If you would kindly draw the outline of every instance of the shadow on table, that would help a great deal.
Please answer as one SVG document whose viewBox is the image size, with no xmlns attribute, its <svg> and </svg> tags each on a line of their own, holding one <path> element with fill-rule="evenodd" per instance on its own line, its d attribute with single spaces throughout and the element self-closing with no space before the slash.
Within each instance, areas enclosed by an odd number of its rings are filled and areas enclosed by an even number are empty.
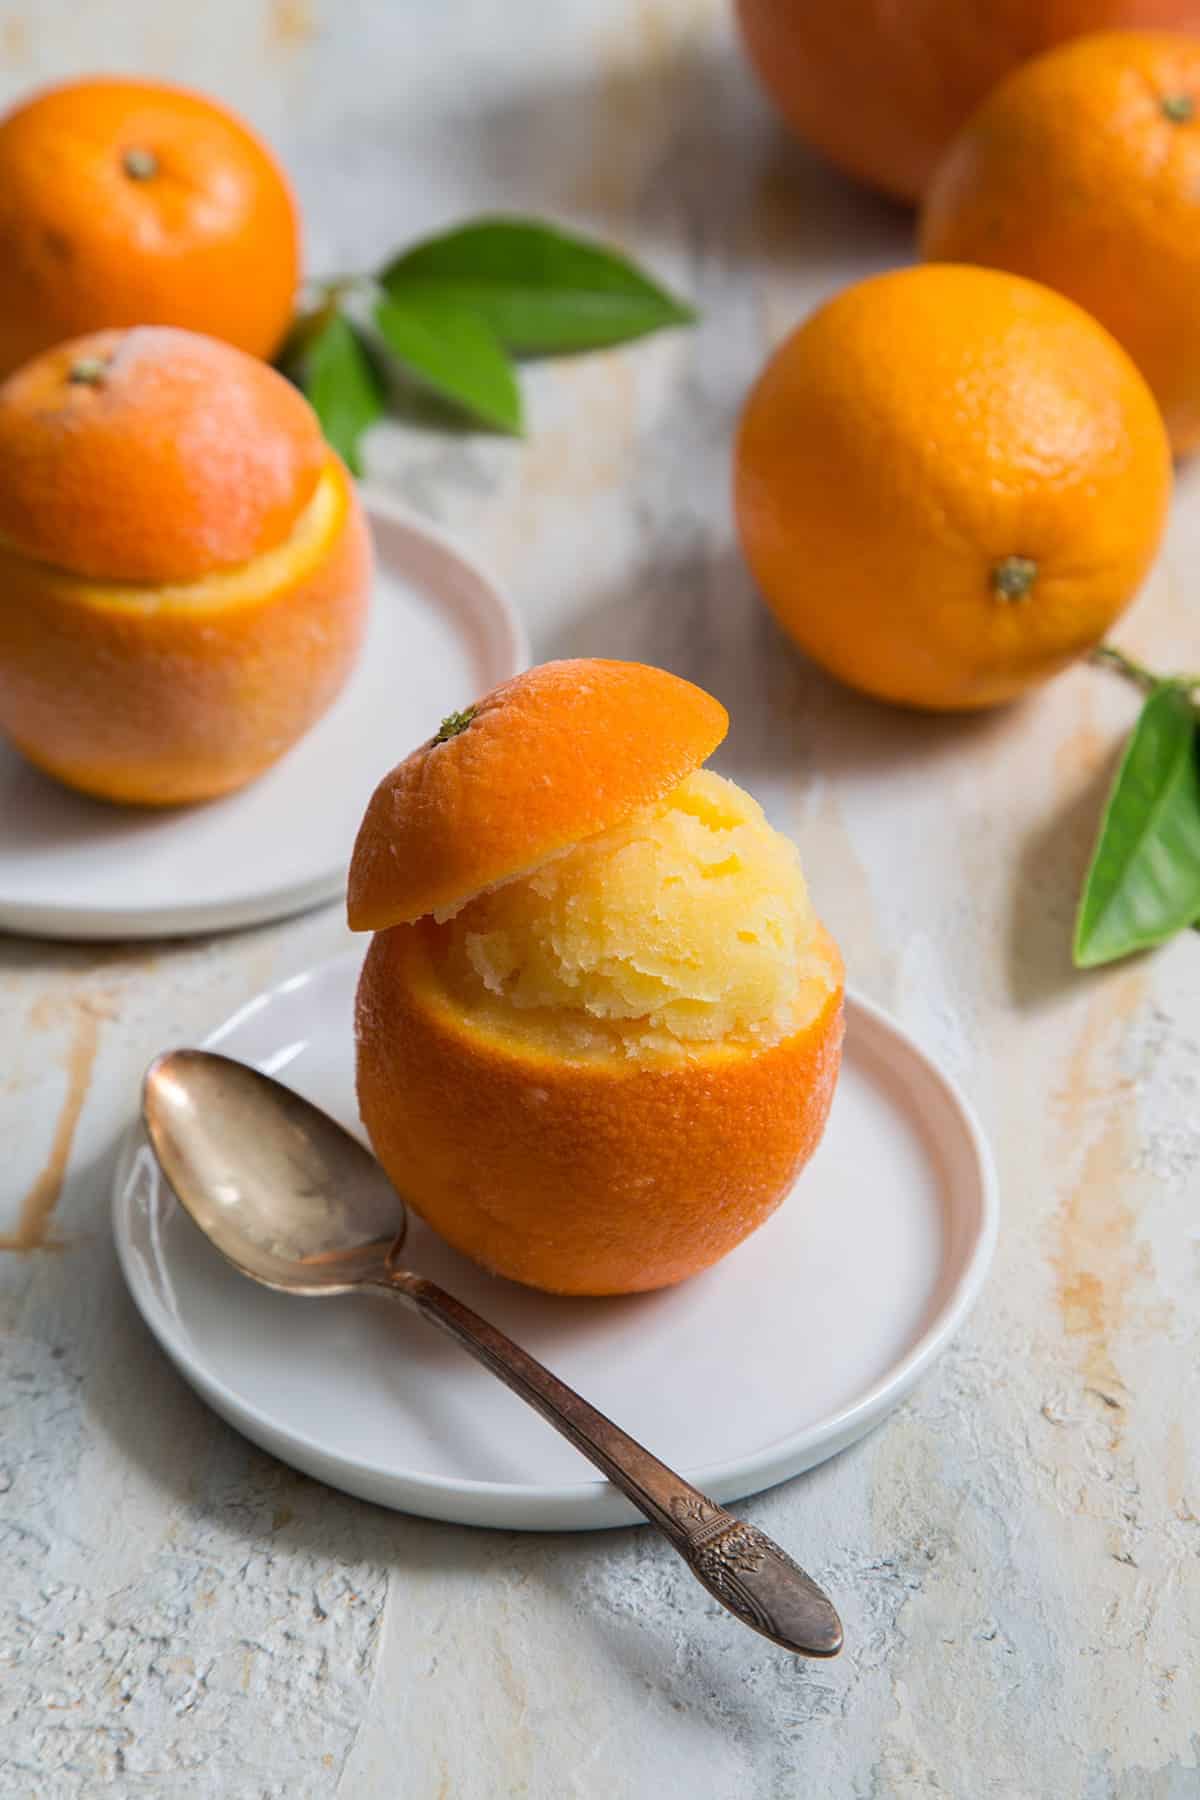
<svg viewBox="0 0 1200 1800">
<path fill-rule="evenodd" d="M 251 941 L 278 928 L 282 920 L 276 919 L 199 933 L 182 933 L 176 936 L 129 937 L 109 939 L 69 940 L 0 928 L 0 981 L 10 971 L 14 973 L 28 969 L 31 951 L 35 953 L 39 970 L 50 980 L 64 975 L 85 982 L 94 977 L 118 979 L 126 973 L 143 973 L 171 959 L 202 958 L 226 940 Z M 321 902 L 309 910 L 316 912 L 329 903 Z"/>
<path fill-rule="evenodd" d="M 586 609 L 538 644 L 538 657 L 609 656 L 658 664 L 713 691 L 730 710 L 730 734 L 714 761 L 748 783 L 762 777 L 870 775 L 896 768 L 935 767 L 1019 730 L 1023 703 L 976 713 L 938 714 L 912 711 L 857 694 L 809 660 L 786 637 L 759 596 L 735 546 L 714 552 L 703 546 L 661 556 L 633 573 L 614 591 L 598 595 Z"/>
<path fill-rule="evenodd" d="M 746 236 L 771 253 L 773 268 L 803 265 L 850 241 L 876 248 L 880 268 L 912 259 L 912 214 L 855 184 L 789 135 L 759 92 L 739 47 L 734 42 L 638 42 L 633 34 L 604 48 L 587 69 L 561 70 L 547 63 L 526 81 L 489 94 L 471 93 L 440 122 L 469 183 L 523 194 L 530 208 L 581 214 L 617 231 L 634 219 L 647 234 L 709 256 L 744 251 Z M 578 154 L 563 156 L 563 145 L 579 146 Z"/>
<path fill-rule="evenodd" d="M 459 1526 L 390 1512 L 339 1495 L 289 1471 L 280 1472 L 289 1484 L 292 1515 L 274 1534 L 274 1541 L 293 1554 L 320 1559 L 328 1553 L 330 1515 L 353 1507 L 357 1527 L 374 1558 L 389 1567 L 395 1599 L 402 1606 L 406 1584 L 434 1574 L 441 1579 L 439 1613 L 459 1616 L 464 1623 L 481 1620 L 481 1594 L 499 1589 L 508 1599 L 498 1615 L 502 1621 L 519 1609 L 535 1632 L 539 1613 L 558 1642 L 567 1619 L 584 1657 L 611 1667 L 624 1681 L 661 1694 L 676 1710 L 702 1709 L 707 1719 L 717 1714 L 750 1739 L 778 1729 L 778 1689 L 786 1686 L 794 1715 L 801 1720 L 807 1711 L 806 1689 L 819 1687 L 815 1712 L 827 1685 L 816 1664 L 795 1657 L 747 1631 L 706 1594 L 676 1554 L 648 1526 L 582 1533 L 516 1532 Z M 733 1504 L 733 1512 L 772 1529 L 802 1561 L 808 1553 L 793 1527 L 781 1526 L 767 1516 L 771 1502 L 752 1498 Z M 849 1630 L 856 1630 L 853 1593 L 839 1592 Z M 839 1687 L 849 1683 L 854 1671 L 834 1664 L 831 1679 Z M 831 1572 L 814 1563 L 816 1578 L 828 1581 Z M 820 1480 L 821 1470 L 796 1480 Z"/>
<path fill-rule="evenodd" d="M 0 929 L 0 979 L 10 972 L 15 974 L 28 969 L 31 953 L 35 952 L 39 969 L 52 979 L 61 976 L 85 978 L 110 972 L 120 972 L 133 964 L 143 967 L 167 946 L 164 940 L 141 939 L 77 942 Z"/>
</svg>

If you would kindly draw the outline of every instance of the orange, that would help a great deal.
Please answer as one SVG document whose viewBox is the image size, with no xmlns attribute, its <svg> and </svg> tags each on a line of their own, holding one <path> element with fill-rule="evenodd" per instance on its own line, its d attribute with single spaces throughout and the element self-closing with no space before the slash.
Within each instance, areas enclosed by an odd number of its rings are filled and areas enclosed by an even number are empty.
<svg viewBox="0 0 1200 1800">
<path fill-rule="evenodd" d="M 1159 402 L 1176 453 L 1200 444 L 1200 204 L 1200 42 L 1176 34 L 1110 33 L 1080 39 L 1043 56 L 1010 75 L 982 105 L 949 149 L 929 189 L 921 219 L 921 249 L 928 258 L 989 264 L 1037 279 L 1076 300 L 1105 325 L 1133 356 Z"/>
<path fill-rule="evenodd" d="M 756 580 L 781 624 L 802 649 L 850 685 L 888 700 L 934 709 L 976 708 L 1007 700 L 1058 672 L 1097 642 L 1135 594 L 1160 544 L 1171 488 L 1170 456 L 1161 418 L 1145 382 L 1119 344 L 1073 302 L 1023 278 L 972 267 L 930 264 L 870 278 L 823 305 L 782 344 L 749 396 L 735 447 L 735 506 L 742 544 Z"/>
<path fill-rule="evenodd" d="M 299 220 L 290 184 L 270 149 L 231 112 L 199 94 L 157 82 L 92 77 L 39 92 L 0 120 L 0 376 L 59 341 L 104 327 L 167 323 L 217 336 L 258 357 L 271 358 L 289 328 L 300 271 Z"/>
<path fill-rule="evenodd" d="M 946 145 L 993 84 L 1030 56 L 1080 34 L 1111 28 L 1160 28 L 1200 32 L 1200 0 L 989 0 L 984 6 L 961 0 L 746 0 L 737 0 L 738 17 L 749 55 L 764 86 L 792 128 L 846 171 L 904 200 L 918 199 Z"/>
<path fill-rule="evenodd" d="M 377 1155 L 401 1194 L 447 1241 L 501 1275 L 553 1292 L 590 1294 L 634 1292 L 677 1282 L 722 1258 L 775 1210 L 822 1135 L 837 1076 L 842 1032 L 842 970 L 836 946 L 803 905 L 794 941 L 780 948 L 786 1023 L 679 1039 L 629 1005 L 616 1017 L 591 1003 L 635 940 L 635 987 L 682 918 L 666 889 L 696 873 L 681 866 L 622 926 L 619 901 L 602 884 L 616 882 L 668 814 L 688 827 L 727 800 L 740 819 L 695 886 L 741 878 L 730 866 L 780 844 L 750 800 L 698 766 L 725 733 L 725 712 L 711 697 L 668 673 L 640 665 L 583 660 L 536 667 L 465 711 L 384 779 L 367 812 L 350 873 L 350 922 L 379 924 L 361 975 L 356 1012 L 358 1106 Z M 590 971 L 556 940 L 579 1003 L 519 1006 L 514 982 L 486 993 L 470 966 L 495 901 L 508 927 L 524 905 L 534 914 L 571 864 L 566 930 L 598 953 Z M 723 1001 L 724 930 L 695 933 L 666 947 L 689 967 L 700 961 L 716 1006 Z M 765 915 L 754 907 L 735 913 L 743 936 Z"/>
<path fill-rule="evenodd" d="M 169 327 L 98 333 L 46 352 L 0 384 L 0 729 L 32 762 L 72 786 L 106 799 L 156 805 L 202 799 L 239 787 L 281 756 L 333 701 L 357 655 L 365 618 L 370 547 L 356 494 L 304 398 L 272 369 L 227 345 Z"/>
</svg>

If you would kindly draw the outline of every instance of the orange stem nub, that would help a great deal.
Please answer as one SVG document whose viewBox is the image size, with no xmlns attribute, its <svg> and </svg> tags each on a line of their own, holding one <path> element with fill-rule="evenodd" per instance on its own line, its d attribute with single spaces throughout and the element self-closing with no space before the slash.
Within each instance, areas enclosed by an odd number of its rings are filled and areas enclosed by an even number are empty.
<svg viewBox="0 0 1200 1800">
<path fill-rule="evenodd" d="M 1037 574 L 1037 564 L 1032 558 L 1011 554 L 995 564 L 991 573 L 991 586 L 996 596 L 1007 602 L 1019 602 L 1027 599 Z"/>
<path fill-rule="evenodd" d="M 137 182 L 153 179 L 159 172 L 159 160 L 153 152 L 144 148 L 134 147 L 125 151 L 122 158 L 122 167 L 126 175 Z"/>
</svg>

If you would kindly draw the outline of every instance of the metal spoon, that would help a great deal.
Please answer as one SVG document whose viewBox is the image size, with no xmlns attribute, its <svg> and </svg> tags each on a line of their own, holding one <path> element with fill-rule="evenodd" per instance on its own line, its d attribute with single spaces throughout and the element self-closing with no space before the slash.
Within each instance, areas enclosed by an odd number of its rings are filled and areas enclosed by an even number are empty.
<svg viewBox="0 0 1200 1800">
<path fill-rule="evenodd" d="M 384 1294 L 403 1301 L 451 1336 L 544 1417 L 602 1471 L 664 1535 L 708 1591 L 742 1622 L 786 1649 L 810 1656 L 833 1657 L 843 1645 L 842 1625 L 830 1600 L 802 1569 L 762 1532 L 732 1516 L 673 1472 L 493 1326 L 431 1282 L 397 1265 L 407 1222 L 403 1204 L 371 1154 L 326 1114 L 268 1076 L 227 1057 L 198 1050 L 180 1050 L 158 1057 L 144 1077 L 143 1116 L 154 1152 L 177 1197 L 201 1230 L 240 1272 L 267 1287 L 310 1298 L 352 1293 Z"/>
</svg>

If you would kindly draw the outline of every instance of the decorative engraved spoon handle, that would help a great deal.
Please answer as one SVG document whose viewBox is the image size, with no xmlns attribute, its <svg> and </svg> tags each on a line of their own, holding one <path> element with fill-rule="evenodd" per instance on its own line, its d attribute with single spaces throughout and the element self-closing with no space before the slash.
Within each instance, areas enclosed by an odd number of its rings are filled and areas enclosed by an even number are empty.
<svg viewBox="0 0 1200 1800">
<path fill-rule="evenodd" d="M 427 1279 L 394 1267 L 388 1281 L 368 1284 L 405 1301 L 457 1341 L 537 1411 L 607 1476 L 666 1537 L 710 1593 L 741 1621 L 788 1650 L 812 1656 L 835 1656 L 842 1646 L 842 1627 L 832 1603 L 812 1579 L 763 1532 L 737 1519 L 696 1490 L 501 1332 Z"/>
</svg>

